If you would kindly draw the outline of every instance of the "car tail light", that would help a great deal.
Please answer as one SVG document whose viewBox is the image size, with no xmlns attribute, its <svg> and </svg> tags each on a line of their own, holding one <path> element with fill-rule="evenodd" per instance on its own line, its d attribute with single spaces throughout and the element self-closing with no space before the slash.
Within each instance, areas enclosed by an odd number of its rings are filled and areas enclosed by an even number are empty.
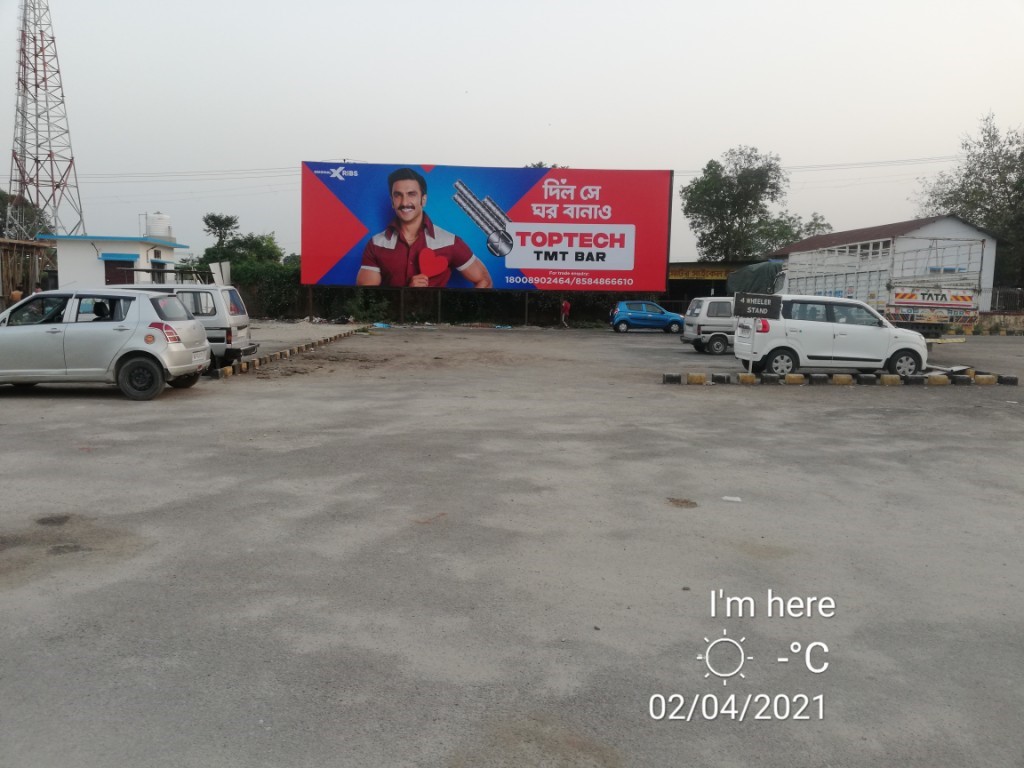
<svg viewBox="0 0 1024 768">
<path fill-rule="evenodd" d="M 169 324 L 161 322 L 154 322 L 148 327 L 161 331 L 164 335 L 168 343 L 180 343 L 181 339 L 176 330 Z"/>
<path fill-rule="evenodd" d="M 762 318 L 755 319 L 756 320 L 754 329 L 756 333 L 765 333 L 769 332 L 770 328 L 770 324 L 767 320 Z"/>
<path fill-rule="evenodd" d="M 233 341 L 233 330 L 229 327 L 226 332 L 225 340 L 227 344 L 231 344 Z"/>
</svg>

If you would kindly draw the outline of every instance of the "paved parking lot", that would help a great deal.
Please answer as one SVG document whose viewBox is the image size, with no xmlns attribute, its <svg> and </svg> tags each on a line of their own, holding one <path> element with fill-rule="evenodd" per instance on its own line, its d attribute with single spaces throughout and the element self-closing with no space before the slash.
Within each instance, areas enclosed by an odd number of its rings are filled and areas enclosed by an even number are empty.
<svg viewBox="0 0 1024 768">
<path fill-rule="evenodd" d="M 0 388 L 5 501 L 0 516 L 0 765 L 23 766 L 602 766 L 1024 765 L 1024 673 L 1020 664 L 1022 395 L 1018 387 L 683 387 L 661 385 L 661 374 L 736 363 L 696 354 L 671 335 L 606 331 L 408 328 L 360 334 L 244 376 L 210 381 L 139 404 L 103 387 Z M 1011 375 L 1023 373 L 1024 338 L 972 338 L 949 359 Z"/>
</svg>

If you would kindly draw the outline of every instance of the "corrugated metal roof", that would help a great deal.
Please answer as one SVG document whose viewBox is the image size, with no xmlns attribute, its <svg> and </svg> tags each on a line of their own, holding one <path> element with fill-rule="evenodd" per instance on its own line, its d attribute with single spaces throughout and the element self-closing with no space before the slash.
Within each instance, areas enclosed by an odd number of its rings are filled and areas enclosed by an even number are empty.
<svg viewBox="0 0 1024 768">
<path fill-rule="evenodd" d="M 937 221 L 948 218 L 964 221 L 953 215 L 941 215 L 859 229 L 828 233 L 811 237 L 788 245 L 772 253 L 771 256 L 786 256 L 792 253 L 816 250 L 844 245 L 887 239 L 893 239 L 908 234 Z"/>
</svg>

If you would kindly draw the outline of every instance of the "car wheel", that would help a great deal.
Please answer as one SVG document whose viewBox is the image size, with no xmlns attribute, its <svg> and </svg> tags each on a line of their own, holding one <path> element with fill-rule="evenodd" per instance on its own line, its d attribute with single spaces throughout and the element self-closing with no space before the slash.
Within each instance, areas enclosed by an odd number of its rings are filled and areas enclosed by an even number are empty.
<svg viewBox="0 0 1024 768">
<path fill-rule="evenodd" d="M 152 399 L 162 392 L 165 383 L 162 368 L 149 358 L 133 358 L 122 365 L 117 377 L 117 384 L 122 393 L 130 399 L 142 401 Z"/>
<path fill-rule="evenodd" d="M 199 373 L 179 377 L 169 380 L 169 385 L 174 388 L 179 389 L 186 389 L 195 385 L 198 381 L 200 377 Z"/>
<path fill-rule="evenodd" d="M 705 351 L 705 346 L 703 342 L 699 340 L 695 340 L 692 345 L 696 351 L 701 353 Z"/>
<path fill-rule="evenodd" d="M 890 373 L 902 376 L 911 376 L 920 372 L 922 365 L 920 356 L 916 352 L 909 350 L 898 350 L 890 359 L 887 366 Z"/>
<path fill-rule="evenodd" d="M 765 368 L 765 363 L 762 359 L 762 361 L 756 362 L 751 363 L 750 368 L 750 372 L 755 374 L 759 374 L 763 372 Z"/>
<path fill-rule="evenodd" d="M 614 327 L 615 331 L 620 333 L 624 333 L 628 331 L 630 327 L 626 321 L 621 321 L 616 323 Z"/>
<path fill-rule="evenodd" d="M 789 349 L 782 348 L 772 352 L 765 361 L 764 368 L 767 372 L 782 376 L 796 372 L 799 366 L 797 355 Z"/>
<path fill-rule="evenodd" d="M 713 355 L 720 355 L 726 352 L 728 345 L 727 340 L 721 336 L 714 336 L 707 342 L 707 351 Z"/>
<path fill-rule="evenodd" d="M 672 322 L 663 330 L 667 333 L 678 334 L 681 330 L 681 325 L 677 322 Z"/>
</svg>

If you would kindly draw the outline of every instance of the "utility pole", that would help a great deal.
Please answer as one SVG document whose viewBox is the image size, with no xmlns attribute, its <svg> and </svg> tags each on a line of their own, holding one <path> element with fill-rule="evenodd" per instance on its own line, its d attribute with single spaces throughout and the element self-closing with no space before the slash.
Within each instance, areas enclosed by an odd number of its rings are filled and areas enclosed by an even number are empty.
<svg viewBox="0 0 1024 768">
<path fill-rule="evenodd" d="M 86 234 L 55 41 L 47 0 L 22 0 L 15 123 L 10 175 L 11 195 L 5 225 L 5 237 L 30 242 L 41 234 Z"/>
</svg>

